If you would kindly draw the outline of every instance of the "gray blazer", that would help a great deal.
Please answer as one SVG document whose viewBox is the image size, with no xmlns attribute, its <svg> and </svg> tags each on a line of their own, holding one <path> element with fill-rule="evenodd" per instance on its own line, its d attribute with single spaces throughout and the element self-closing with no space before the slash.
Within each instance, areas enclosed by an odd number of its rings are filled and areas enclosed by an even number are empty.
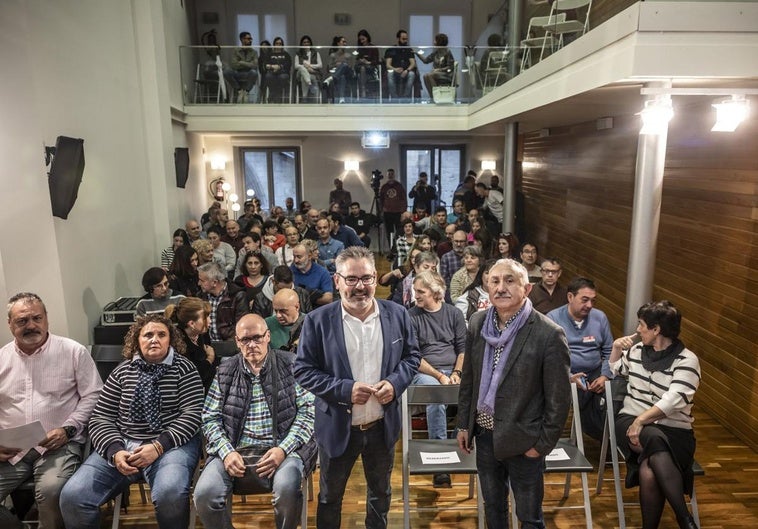
<svg viewBox="0 0 758 529">
<path fill-rule="evenodd" d="M 495 403 L 495 424 L 493 442 L 496 459 L 501 460 L 524 453 L 533 447 L 542 455 L 546 455 L 555 447 L 567 419 L 571 396 L 569 383 L 570 354 L 563 329 L 534 309 L 526 322 L 517 334 L 510 354 L 506 362 L 504 375 L 497 393 Z M 475 422 L 476 407 L 478 399 L 485 345 L 481 332 L 485 318 L 489 311 L 481 311 L 472 316 L 469 325 L 459 395 L 457 427 L 469 430 L 469 443 L 473 439 L 476 427 Z"/>
</svg>

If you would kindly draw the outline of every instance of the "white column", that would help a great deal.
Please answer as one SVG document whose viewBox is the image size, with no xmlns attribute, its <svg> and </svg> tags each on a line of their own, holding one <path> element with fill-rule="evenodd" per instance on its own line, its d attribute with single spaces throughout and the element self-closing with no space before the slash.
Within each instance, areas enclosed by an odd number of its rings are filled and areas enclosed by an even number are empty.
<svg viewBox="0 0 758 529">
<path fill-rule="evenodd" d="M 518 123 L 507 123 L 505 127 L 504 150 L 504 182 L 502 183 L 504 198 L 502 232 L 515 232 L 515 220 L 516 172 L 517 168 L 516 163 L 516 158 L 518 135 Z"/>
</svg>

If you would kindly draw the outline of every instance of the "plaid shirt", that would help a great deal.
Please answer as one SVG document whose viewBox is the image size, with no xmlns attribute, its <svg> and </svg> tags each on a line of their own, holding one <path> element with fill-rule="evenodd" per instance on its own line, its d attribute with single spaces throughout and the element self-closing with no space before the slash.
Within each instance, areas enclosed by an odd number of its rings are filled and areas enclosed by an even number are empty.
<svg viewBox="0 0 758 529">
<path fill-rule="evenodd" d="M 217 310 L 221 300 L 227 289 L 226 285 L 217 297 L 208 292 L 208 300 L 211 305 L 211 310 L 209 320 L 209 333 L 212 341 L 217 341 L 222 340 L 217 328 Z"/>
<path fill-rule="evenodd" d="M 202 429 L 207 441 L 206 448 L 208 454 L 216 455 L 222 460 L 230 453 L 237 449 L 252 446 L 272 446 L 274 441 L 272 417 L 266 401 L 260 378 L 248 371 L 252 379 L 251 400 L 238 445 L 234 447 L 223 428 L 222 414 L 223 410 L 222 396 L 217 377 L 214 379 L 204 403 L 202 414 Z M 297 415 L 285 438 L 279 441 L 278 446 L 288 455 L 298 456 L 293 452 L 309 441 L 312 435 L 315 415 L 314 408 L 314 396 L 297 384 L 295 384 Z"/>
</svg>

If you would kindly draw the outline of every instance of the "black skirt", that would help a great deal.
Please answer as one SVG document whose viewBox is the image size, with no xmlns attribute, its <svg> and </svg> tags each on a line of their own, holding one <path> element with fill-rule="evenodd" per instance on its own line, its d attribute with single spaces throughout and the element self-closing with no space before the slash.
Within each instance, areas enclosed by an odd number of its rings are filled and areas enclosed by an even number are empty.
<svg viewBox="0 0 758 529">
<path fill-rule="evenodd" d="M 691 496 L 694 479 L 692 468 L 696 443 L 693 430 L 673 427 L 657 424 L 649 424 L 644 426 L 640 435 L 640 443 L 642 447 L 642 452 L 638 454 L 631 450 L 626 432 L 636 417 L 626 414 L 619 414 L 616 420 L 616 433 L 618 445 L 624 455 L 627 465 L 627 474 L 625 483 L 627 488 L 639 486 L 639 467 L 641 462 L 652 454 L 661 451 L 669 451 L 682 476 L 685 493 Z"/>
</svg>

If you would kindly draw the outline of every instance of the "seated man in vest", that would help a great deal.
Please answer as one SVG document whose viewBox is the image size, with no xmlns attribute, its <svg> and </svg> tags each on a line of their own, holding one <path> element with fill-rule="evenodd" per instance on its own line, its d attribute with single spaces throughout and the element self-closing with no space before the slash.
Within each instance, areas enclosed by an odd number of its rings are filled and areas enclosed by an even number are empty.
<svg viewBox="0 0 758 529">
<path fill-rule="evenodd" d="M 313 437 L 314 421 L 314 396 L 296 384 L 292 370 L 294 354 L 269 348 L 270 334 L 263 319 L 259 315 L 250 314 L 243 317 L 236 326 L 236 342 L 240 353 L 223 361 L 210 388 L 203 410 L 203 429 L 208 457 L 194 491 L 194 503 L 205 528 L 232 529 L 230 495 L 234 479 L 245 474 L 246 468 L 240 449 L 251 447 L 269 448 L 253 470 L 263 477 L 271 478 L 276 529 L 295 529 L 299 524 L 303 498 L 301 486 L 302 477 L 313 472 L 316 460 L 316 445 Z"/>
<path fill-rule="evenodd" d="M 287 288 L 278 291 L 273 298 L 273 315 L 265 318 L 266 325 L 270 331 L 270 343 L 272 348 L 290 351 L 294 351 L 298 340 L 302 323 L 305 316 L 301 311 L 298 295 L 294 290 Z"/>
</svg>

